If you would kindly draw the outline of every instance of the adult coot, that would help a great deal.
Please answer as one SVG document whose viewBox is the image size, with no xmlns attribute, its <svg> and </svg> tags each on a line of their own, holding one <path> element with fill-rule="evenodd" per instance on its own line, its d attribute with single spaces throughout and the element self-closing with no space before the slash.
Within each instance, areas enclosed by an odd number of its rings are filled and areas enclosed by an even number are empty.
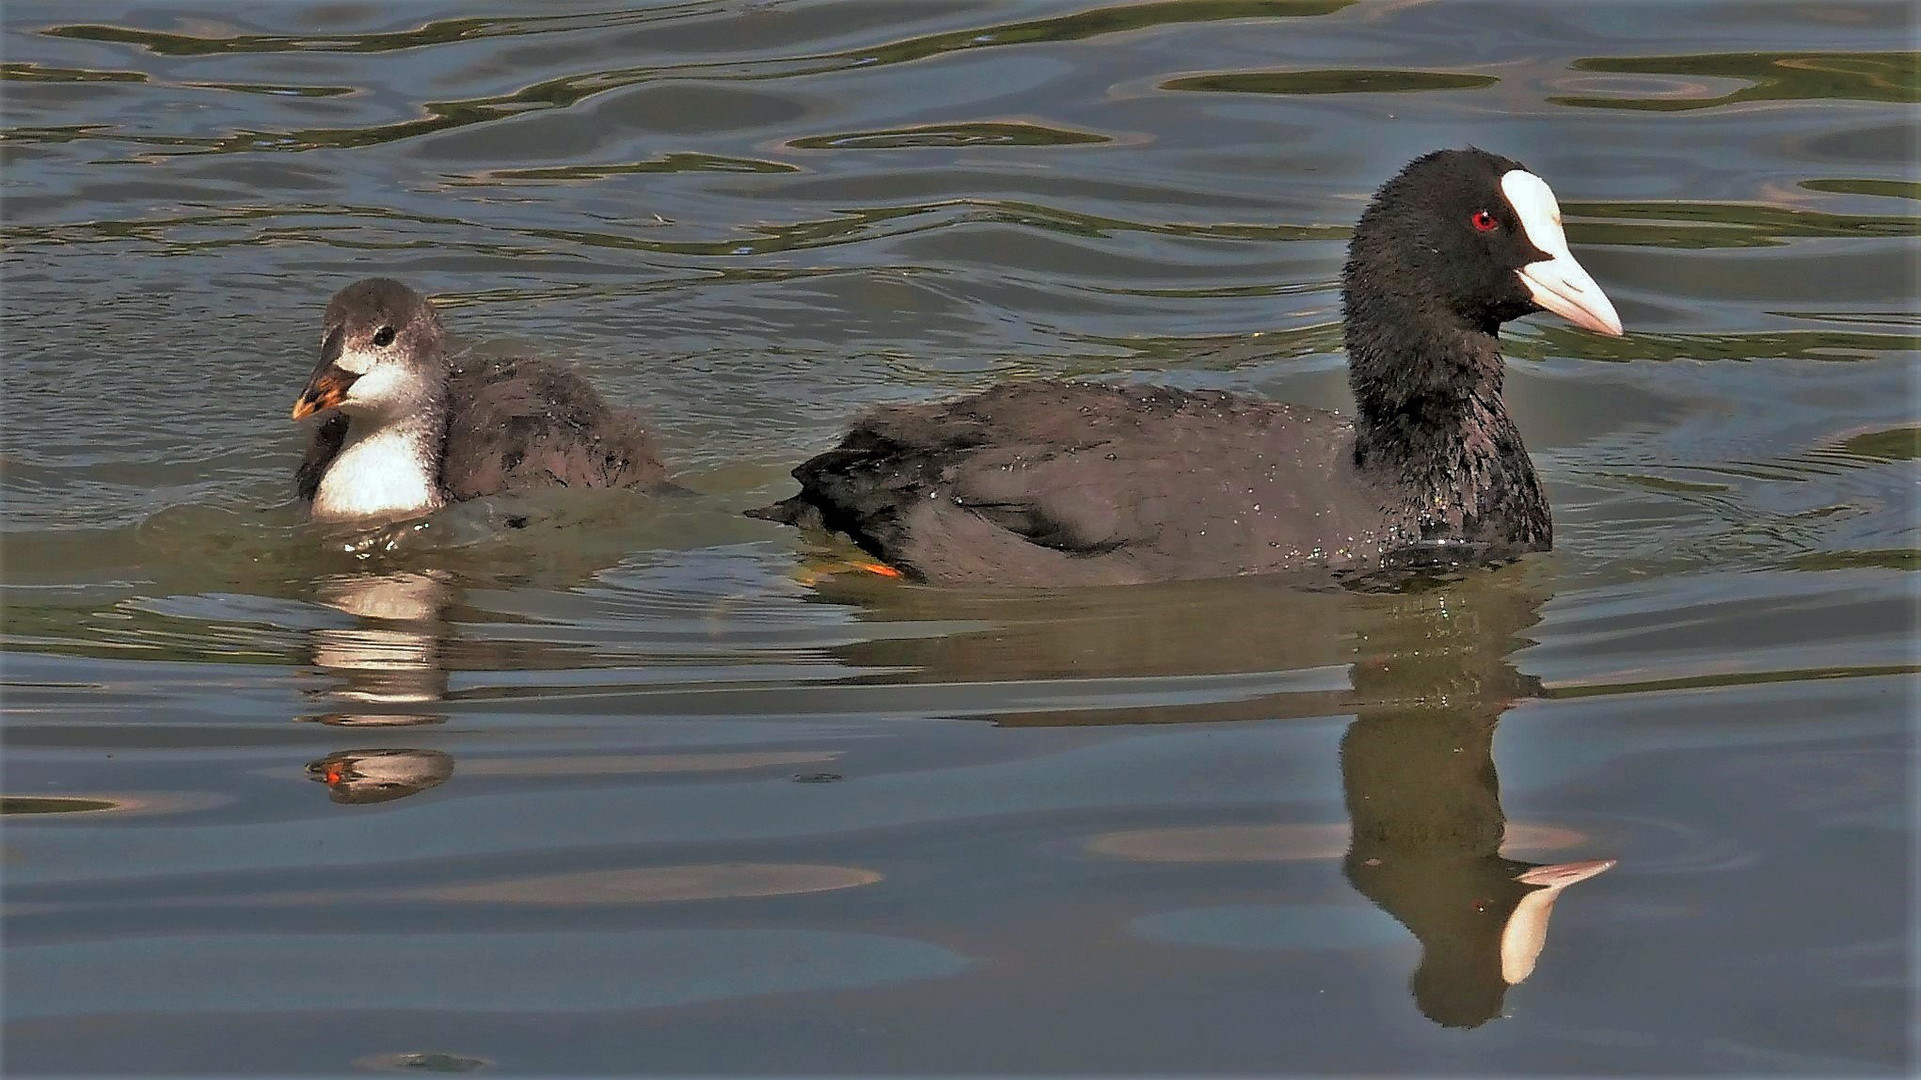
<svg viewBox="0 0 1921 1080">
<path fill-rule="evenodd" d="M 427 513 L 451 501 L 547 487 L 653 488 L 665 479 L 653 441 L 635 416 L 607 406 L 584 378 L 558 365 L 524 358 L 454 362 L 446 356 L 441 321 L 429 301 L 398 281 L 374 277 L 344 287 L 327 304 L 320 360 L 291 413 L 295 421 L 326 409 L 336 411 L 316 426 L 296 475 L 296 489 L 316 520 L 391 519 Z"/>
<path fill-rule="evenodd" d="M 755 515 L 844 533 L 883 561 L 917 578 L 944 583 L 1043 585 L 1141 582 L 1305 569 L 1362 572 L 1433 553 L 1493 557 L 1551 546 L 1551 518 L 1545 497 L 1505 403 L 1497 329 L 1504 322 L 1543 308 L 1605 335 L 1622 333 L 1613 305 L 1568 251 L 1556 199 L 1546 183 L 1515 161 L 1472 148 L 1433 152 L 1412 162 L 1378 191 L 1355 227 L 1343 276 L 1344 327 L 1356 416 L 1220 393 L 1041 380 L 1003 385 L 954 402 L 878 408 L 859 419 L 840 445 L 793 470 L 802 492 Z"/>
</svg>

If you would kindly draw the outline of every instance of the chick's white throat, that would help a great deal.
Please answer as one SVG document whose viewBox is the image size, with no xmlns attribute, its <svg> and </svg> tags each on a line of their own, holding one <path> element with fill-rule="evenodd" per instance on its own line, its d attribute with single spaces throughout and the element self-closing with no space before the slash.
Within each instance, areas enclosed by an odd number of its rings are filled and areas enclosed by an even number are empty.
<svg viewBox="0 0 1921 1080">
<path fill-rule="evenodd" d="M 315 519 L 399 518 L 426 513 L 445 504 L 436 479 L 438 457 L 431 449 L 436 436 L 428 424 L 391 424 L 363 431 L 364 421 L 351 421 L 344 444 L 319 481 L 311 513 Z"/>
</svg>

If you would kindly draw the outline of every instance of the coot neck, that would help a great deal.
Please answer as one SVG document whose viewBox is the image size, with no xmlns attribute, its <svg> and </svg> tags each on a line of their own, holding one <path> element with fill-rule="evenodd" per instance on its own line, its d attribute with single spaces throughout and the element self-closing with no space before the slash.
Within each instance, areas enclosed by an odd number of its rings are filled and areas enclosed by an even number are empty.
<svg viewBox="0 0 1921 1080">
<path fill-rule="evenodd" d="M 1446 308 L 1436 297 L 1406 293 L 1404 280 L 1393 291 L 1369 289 L 1350 274 L 1346 296 L 1346 343 L 1357 410 L 1355 457 L 1357 466 L 1395 494 L 1396 510 L 1416 538 L 1488 541 L 1530 549 L 1547 547 L 1552 539 L 1547 500 L 1503 399 L 1504 368 L 1495 323 L 1480 325 Z"/>
</svg>

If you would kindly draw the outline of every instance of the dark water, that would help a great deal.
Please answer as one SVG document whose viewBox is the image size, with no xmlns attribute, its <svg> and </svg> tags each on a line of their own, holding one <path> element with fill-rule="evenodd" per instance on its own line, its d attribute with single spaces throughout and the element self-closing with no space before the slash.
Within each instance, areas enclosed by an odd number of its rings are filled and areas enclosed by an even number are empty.
<svg viewBox="0 0 1921 1080">
<path fill-rule="evenodd" d="M 1911 1070 L 1917 265 L 1914 16 L 1903 3 L 1509 4 L 1224 0 L 1136 3 L 675 2 L 629 11 L 530 3 L 147 5 L 5 4 L 4 160 L 5 1066 L 16 1073 L 440 1071 L 706 1073 L 1884 1073 Z M 1334 282 L 1348 226 L 1371 188 L 1419 151 L 1472 142 L 1522 159 L 1557 187 L 1577 254 L 1614 297 L 1630 334 L 1608 341 L 1539 319 L 1509 327 L 1510 395 L 1557 512 L 1555 552 L 1398 594 L 1323 593 L 1269 580 L 1061 592 L 960 594 L 835 572 L 837 553 L 735 512 L 791 490 L 783 474 L 865 403 L 926 399 L 1033 372 L 1143 378 L 1346 407 Z M 326 294 L 372 272 L 404 277 L 434 295 L 467 349 L 549 353 L 650 412 L 695 499 L 464 506 L 420 528 L 343 538 L 302 527 L 286 496 L 300 436 L 284 417 L 311 363 Z"/>
</svg>

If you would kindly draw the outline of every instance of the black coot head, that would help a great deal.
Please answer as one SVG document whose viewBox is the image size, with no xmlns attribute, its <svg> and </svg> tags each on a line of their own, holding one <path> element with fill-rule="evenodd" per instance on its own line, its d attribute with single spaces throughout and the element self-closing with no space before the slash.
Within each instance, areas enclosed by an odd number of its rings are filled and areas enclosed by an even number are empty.
<svg viewBox="0 0 1921 1080">
<path fill-rule="evenodd" d="M 1417 302 L 1405 310 L 1434 310 L 1435 304 L 1472 327 L 1492 334 L 1501 323 L 1540 310 L 1551 310 L 1586 328 L 1616 336 L 1622 329 L 1611 303 L 1568 251 L 1558 205 L 1547 184 L 1517 161 L 1477 149 L 1436 151 L 1415 160 L 1381 188 L 1357 224 L 1346 274 L 1350 293 L 1397 294 Z"/>
<path fill-rule="evenodd" d="M 444 377 L 443 331 L 434 307 L 422 296 L 399 281 L 369 277 L 336 292 L 326 307 L 320 359 L 292 414 L 296 420 L 316 411 L 338 407 L 350 413 L 398 415 L 416 407 L 438 389 Z"/>
</svg>

